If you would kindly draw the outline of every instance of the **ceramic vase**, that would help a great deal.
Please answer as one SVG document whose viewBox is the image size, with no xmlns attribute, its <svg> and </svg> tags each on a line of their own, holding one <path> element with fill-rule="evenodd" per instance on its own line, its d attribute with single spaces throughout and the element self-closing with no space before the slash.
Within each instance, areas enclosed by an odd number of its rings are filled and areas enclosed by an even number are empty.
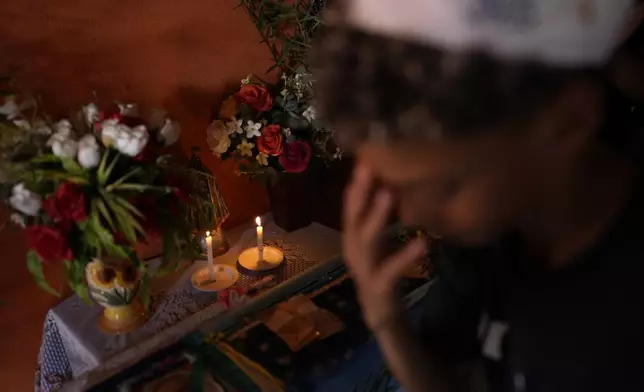
<svg viewBox="0 0 644 392">
<path fill-rule="evenodd" d="M 104 332 L 113 333 L 131 332 L 145 323 L 147 315 L 145 310 L 137 296 L 141 276 L 139 272 L 129 260 L 114 260 L 106 261 L 95 259 L 86 266 L 86 278 L 90 297 L 104 309 L 98 321 L 100 327 Z"/>
</svg>

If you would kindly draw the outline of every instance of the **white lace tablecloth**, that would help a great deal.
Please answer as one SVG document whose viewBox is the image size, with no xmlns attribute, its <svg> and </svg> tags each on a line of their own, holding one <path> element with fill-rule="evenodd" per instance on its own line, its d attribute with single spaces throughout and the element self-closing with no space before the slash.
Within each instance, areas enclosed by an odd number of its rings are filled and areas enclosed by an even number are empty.
<svg viewBox="0 0 644 392">
<path fill-rule="evenodd" d="M 46 317 L 42 343 L 38 361 L 35 387 L 37 391 L 82 390 L 111 374 L 135 363 L 154 352 L 175 342 L 186 334 L 195 330 L 205 321 L 217 316 L 223 317 L 227 309 L 223 302 L 217 302 L 217 294 L 200 292 L 190 285 L 190 276 L 195 270 L 203 266 L 203 262 L 198 262 L 185 271 L 175 283 L 153 296 L 147 323 L 132 333 L 112 335 L 101 332 L 97 324 L 97 318 L 103 309 L 96 305 L 88 305 L 75 296 L 68 299 L 49 311 Z M 272 273 L 277 283 L 291 279 L 312 267 L 336 256 L 340 250 L 340 237 L 337 231 L 315 223 L 305 228 L 287 234 L 273 224 L 268 215 L 265 225 L 265 241 L 280 247 L 285 255 L 285 264 Z M 216 258 L 215 262 L 234 266 L 238 256 L 244 249 L 255 245 L 255 230 L 251 227 L 232 231 L 229 238 L 238 239 L 227 254 Z M 236 285 L 248 287 L 264 276 L 252 276 L 240 271 L 240 278 Z"/>
</svg>

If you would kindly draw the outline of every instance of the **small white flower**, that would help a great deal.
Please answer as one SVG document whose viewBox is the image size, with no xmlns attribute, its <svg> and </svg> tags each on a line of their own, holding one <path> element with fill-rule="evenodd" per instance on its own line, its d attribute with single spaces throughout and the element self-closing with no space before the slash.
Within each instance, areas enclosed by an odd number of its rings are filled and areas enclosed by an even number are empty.
<svg viewBox="0 0 644 392">
<path fill-rule="evenodd" d="M 54 155 L 60 158 L 71 158 L 75 157 L 78 149 L 78 144 L 75 140 L 71 139 L 67 139 L 63 140 L 54 140 L 51 145 L 52 151 Z"/>
<path fill-rule="evenodd" d="M 246 85 L 251 83 L 251 79 L 250 81 L 252 75 L 248 75 L 247 77 L 241 80 L 241 86 Z"/>
<path fill-rule="evenodd" d="M 51 136 L 47 143 L 48 146 L 50 146 L 54 155 L 60 158 L 73 158 L 77 155 L 78 143 L 72 137 L 71 133 L 71 129 L 68 130 L 63 128 L 60 132 L 58 132 Z"/>
<path fill-rule="evenodd" d="M 56 134 L 63 135 L 67 137 L 70 137 L 72 132 L 73 127 L 69 120 L 64 119 L 59 121 L 55 124 L 54 129 Z"/>
<path fill-rule="evenodd" d="M 52 134 L 53 133 L 52 129 L 48 126 L 46 122 L 42 120 L 35 120 L 33 126 L 33 132 L 40 135 L 48 136 Z M 15 125 L 15 120 L 14 123 Z"/>
<path fill-rule="evenodd" d="M 31 124 L 27 120 L 20 118 L 18 119 L 14 119 L 13 121 L 14 125 L 24 130 L 31 130 Z"/>
<path fill-rule="evenodd" d="M 109 147 L 113 145 L 118 137 L 122 130 L 121 127 L 128 128 L 126 125 L 119 124 L 118 120 L 110 119 L 102 122 L 101 125 L 101 140 L 104 145 Z"/>
<path fill-rule="evenodd" d="M 287 137 L 291 136 L 291 132 L 290 128 L 288 128 L 284 127 L 283 129 L 282 127 L 282 132 L 285 137 Z"/>
<path fill-rule="evenodd" d="M 131 117 L 138 117 L 139 115 L 138 109 L 138 105 L 134 103 L 117 103 L 121 115 Z"/>
<path fill-rule="evenodd" d="M 238 149 L 240 156 L 245 156 L 252 157 L 252 148 L 254 147 L 254 143 L 250 143 L 245 139 L 244 138 L 238 146 L 237 147 L 237 151 Z"/>
<path fill-rule="evenodd" d="M 42 201 L 41 197 L 25 188 L 24 183 L 17 183 L 12 190 L 12 195 L 9 200 L 12 208 L 26 215 L 33 216 L 37 215 L 42 206 Z"/>
<path fill-rule="evenodd" d="M 309 122 L 313 122 L 316 118 L 316 114 L 317 114 L 315 109 L 313 106 L 309 106 L 303 113 L 303 115 Z"/>
<path fill-rule="evenodd" d="M 239 134 L 243 134 L 244 130 L 242 126 L 243 122 L 243 120 L 237 120 L 234 116 L 230 121 L 225 123 L 227 130 L 228 128 L 228 134 L 231 135 L 234 133 Z"/>
<path fill-rule="evenodd" d="M 260 152 L 256 157 L 257 162 L 262 166 L 267 166 L 268 164 L 268 156 L 265 154 Z"/>
<path fill-rule="evenodd" d="M 92 134 L 86 134 L 78 143 L 78 161 L 80 165 L 84 168 L 89 169 L 93 168 L 97 166 L 100 160 L 100 149 L 96 139 Z"/>
<path fill-rule="evenodd" d="M 82 108 L 83 113 L 86 124 L 91 127 L 96 122 L 100 120 L 100 113 L 98 107 L 93 103 L 87 105 Z"/>
<path fill-rule="evenodd" d="M 124 127 L 128 129 L 123 129 L 115 141 L 115 148 L 123 154 L 133 157 L 138 155 L 144 149 L 147 144 L 149 139 L 149 135 L 145 126 L 141 125 L 133 128 Z"/>
<path fill-rule="evenodd" d="M 221 121 L 217 120 L 212 123 L 207 130 L 207 142 L 212 151 L 215 156 L 219 157 L 228 150 L 231 144 L 231 140 L 229 134 L 229 130 L 225 124 Z"/>
<path fill-rule="evenodd" d="M 180 125 L 176 122 L 170 121 L 172 120 L 166 118 L 164 126 L 160 129 L 158 133 L 157 138 L 160 142 L 162 142 L 167 146 L 174 144 L 178 140 L 181 133 L 181 129 Z"/>
<path fill-rule="evenodd" d="M 20 114 L 20 110 L 13 97 L 9 97 L 5 99 L 5 101 L 4 105 L 0 106 L 0 114 L 4 115 L 9 120 L 11 120 L 16 117 Z"/>
<path fill-rule="evenodd" d="M 26 222 L 24 216 L 20 214 L 16 213 L 12 213 L 10 216 L 10 219 L 13 224 L 19 227 L 24 228 L 26 227 Z"/>
<path fill-rule="evenodd" d="M 280 93 L 283 97 L 286 97 L 288 94 L 288 89 L 284 88 Z"/>
<path fill-rule="evenodd" d="M 132 157 L 138 155 L 144 148 L 146 146 L 149 139 L 149 135 L 145 126 L 141 125 L 131 128 L 123 124 L 118 123 L 118 120 L 106 120 L 101 125 L 101 140 L 104 145 L 108 147 L 112 147 L 124 154 Z"/>
<path fill-rule="evenodd" d="M 250 139 L 256 136 L 260 136 L 261 135 L 260 130 L 262 128 L 262 124 L 258 122 L 259 123 L 256 123 L 248 119 L 247 124 L 244 128 L 244 130 L 246 133 L 246 139 Z"/>
</svg>

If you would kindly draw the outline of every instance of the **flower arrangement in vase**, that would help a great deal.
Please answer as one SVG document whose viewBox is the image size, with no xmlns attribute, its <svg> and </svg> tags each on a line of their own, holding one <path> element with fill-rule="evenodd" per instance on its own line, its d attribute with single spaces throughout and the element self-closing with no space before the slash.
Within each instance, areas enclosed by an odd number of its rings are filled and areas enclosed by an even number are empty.
<svg viewBox="0 0 644 392">
<path fill-rule="evenodd" d="M 240 88 L 228 96 L 222 104 L 218 116 L 207 130 L 207 142 L 213 154 L 223 159 L 235 158 L 238 163 L 238 173 L 254 177 L 280 172 L 293 173 L 301 173 L 307 170 L 314 159 L 327 160 L 339 157 L 339 151 L 333 142 L 332 131 L 317 119 L 313 99 L 313 82 L 310 75 L 300 68 L 300 72 L 282 75 L 278 83 L 268 84 L 251 75 L 242 81 Z"/>
<path fill-rule="evenodd" d="M 23 154 L 11 155 L 5 145 L 0 145 L 1 167 L 12 167 L 0 181 L 0 188 L 11 211 L 11 220 L 26 230 L 30 250 L 27 256 L 28 267 L 39 286 L 49 292 L 57 294 L 44 278 L 43 265 L 61 265 L 71 288 L 82 298 L 88 299 L 88 284 L 91 294 L 97 292 L 96 286 L 111 287 L 115 294 L 128 300 L 117 304 L 113 301 L 106 305 L 98 300 L 107 309 L 103 316 L 115 318 L 111 326 L 119 329 L 119 318 L 132 310 L 128 308 L 135 300 L 138 289 L 145 305 L 149 298 L 146 265 L 138 259 L 134 247 L 139 243 L 158 236 L 163 242 L 162 270 L 173 268 L 180 258 L 192 255 L 194 239 L 190 225 L 185 220 L 184 210 L 193 202 L 188 178 L 167 153 L 166 148 L 177 141 L 180 131 L 178 124 L 168 119 L 163 112 L 154 112 L 148 122 L 139 116 L 136 104 L 119 104 L 104 112 L 94 104 L 89 104 L 73 116 L 54 123 L 45 119 L 34 117 L 28 121 L 10 96 L 0 108 L 0 124 L 13 132 L 23 133 L 28 148 Z M 118 260 L 119 268 L 126 270 L 129 263 L 137 274 L 128 273 L 135 281 L 127 281 L 127 288 L 119 283 L 109 260 Z M 92 274 L 85 270 L 89 264 L 93 265 Z M 96 274 L 96 265 L 106 266 Z"/>
<path fill-rule="evenodd" d="M 312 207 L 318 181 L 314 177 L 312 166 L 322 167 L 324 163 L 340 157 L 340 152 L 333 139 L 333 131 L 316 118 L 313 90 L 313 81 L 303 66 L 299 67 L 298 72 L 284 73 L 276 84 L 269 84 L 252 75 L 241 81 L 241 87 L 228 96 L 222 104 L 218 116 L 207 130 L 207 142 L 213 154 L 222 159 L 235 159 L 237 163 L 237 172 L 250 178 L 265 180 L 275 223 L 288 232 L 308 225 L 312 220 Z"/>
</svg>

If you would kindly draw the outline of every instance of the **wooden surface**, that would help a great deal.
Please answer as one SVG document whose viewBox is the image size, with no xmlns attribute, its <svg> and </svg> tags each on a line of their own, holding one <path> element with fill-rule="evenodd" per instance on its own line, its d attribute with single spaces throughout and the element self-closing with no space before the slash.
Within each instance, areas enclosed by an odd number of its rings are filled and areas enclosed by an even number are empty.
<svg viewBox="0 0 644 392">
<path fill-rule="evenodd" d="M 230 207 L 231 217 L 227 224 L 230 228 L 267 210 L 267 199 L 262 189 L 233 174 L 233 162 L 220 163 L 208 153 L 204 132 L 225 88 L 236 84 L 250 72 L 262 75 L 270 64 L 268 51 L 260 44 L 255 28 L 241 9 L 233 10 L 237 0 L 196 0 L 185 2 L 166 0 L 139 0 L 130 2 L 107 0 L 84 1 L 80 0 L 25 0 L 18 2 L 3 2 L 0 13 L 0 74 L 12 73 L 23 88 L 38 93 L 48 112 L 56 116 L 64 115 L 67 111 L 93 99 L 93 92 L 103 103 L 115 100 L 140 102 L 143 109 L 164 107 L 182 126 L 184 132 L 179 145 L 186 154 L 194 144 L 203 147 L 202 159 L 217 177 L 220 190 Z M 1 265 L 0 272 L 0 363 L 0 380 L 12 391 L 27 391 L 33 388 L 33 371 L 41 338 L 43 318 L 48 308 L 56 303 L 56 298 L 38 290 L 32 282 L 25 265 L 26 242 L 22 233 L 6 229 L 0 232 Z M 56 272 L 48 271 L 56 282 Z"/>
</svg>

